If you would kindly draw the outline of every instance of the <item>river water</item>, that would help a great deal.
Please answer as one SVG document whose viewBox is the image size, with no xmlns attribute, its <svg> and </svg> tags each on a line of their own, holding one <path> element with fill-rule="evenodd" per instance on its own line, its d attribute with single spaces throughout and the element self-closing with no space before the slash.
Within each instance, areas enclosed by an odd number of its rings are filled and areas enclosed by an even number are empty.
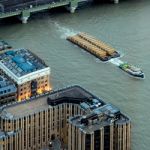
<svg viewBox="0 0 150 150">
<path fill-rule="evenodd" d="M 150 68 L 149 64 L 150 56 L 150 0 L 122 0 L 118 5 L 110 4 L 104 4 L 94 5 L 77 10 L 73 15 L 63 10 L 44 12 L 32 15 L 28 23 L 24 25 L 13 19 L 2 21 L 0 25 L 0 38 L 4 39 L 10 43 L 15 48 L 25 47 L 30 49 L 41 57 L 51 67 L 52 81 L 54 89 L 60 88 L 69 85 L 78 84 L 89 90 L 106 101 L 112 103 L 117 106 L 132 119 L 132 150 L 150 150 L 150 72 Z M 134 79 L 119 69 L 114 65 L 110 63 L 103 63 L 93 56 L 65 40 L 66 36 L 81 32 L 79 31 L 88 33 L 108 43 L 118 50 L 123 56 L 121 59 L 139 67 L 143 70 L 146 76 L 146 80 L 140 80 Z"/>
</svg>

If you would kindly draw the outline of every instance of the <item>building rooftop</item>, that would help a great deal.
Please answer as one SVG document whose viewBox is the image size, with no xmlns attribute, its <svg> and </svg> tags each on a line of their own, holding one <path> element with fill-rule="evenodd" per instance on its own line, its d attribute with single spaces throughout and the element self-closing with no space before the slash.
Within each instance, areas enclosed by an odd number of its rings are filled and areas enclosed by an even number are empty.
<svg viewBox="0 0 150 150">
<path fill-rule="evenodd" d="M 31 114 L 31 115 L 38 112 L 48 109 L 49 105 L 47 103 L 47 97 L 49 96 L 45 95 L 44 96 L 40 96 L 36 98 L 32 99 L 34 100 L 29 100 L 14 104 L 7 106 L 6 106 L 1 113 L 1 117 L 2 117 L 6 119 L 10 119 L 21 118 L 25 116 L 27 116 Z"/>
<path fill-rule="evenodd" d="M 0 97 L 11 93 L 14 93 L 18 90 L 17 89 L 14 83 L 5 76 L 0 75 Z"/>
<path fill-rule="evenodd" d="M 101 106 L 105 104 L 102 100 L 92 94 L 81 87 L 79 86 L 72 86 L 74 87 L 69 87 L 65 89 L 60 90 L 50 94 L 48 98 L 48 104 L 53 106 L 63 103 L 73 103 L 80 104 L 83 109 L 91 108 L 91 109 L 95 107 L 92 105 L 98 104 L 96 105 L 101 105 Z"/>
<path fill-rule="evenodd" d="M 39 73 L 46 74 L 50 73 L 50 68 L 45 64 L 46 63 L 30 51 L 22 48 L 23 49 L 19 49 L 11 50 L 7 51 L 0 54 L 0 68 L 9 76 L 10 76 L 19 84 L 23 83 L 23 82 L 27 82 L 27 78 L 31 79 L 34 78 L 35 74 L 41 74 Z M 30 74 L 30 78 L 29 76 Z M 25 78 L 25 81 L 24 80 Z"/>
<path fill-rule="evenodd" d="M 90 133 L 89 134 L 101 128 L 102 127 L 110 125 L 114 123 L 121 124 L 125 123 L 129 121 L 129 118 L 123 114 L 122 114 L 118 108 L 111 104 L 106 104 L 105 106 L 99 107 L 95 109 L 90 113 L 84 116 L 79 115 L 74 117 L 70 117 L 69 122 L 80 129 L 81 130 L 86 133 Z"/>
<path fill-rule="evenodd" d="M 31 98 L 31 100 L 21 102 L 11 105 L 4 107 L 2 112 L 1 113 L 1 117 L 10 119 L 22 117 L 26 116 L 30 114 L 34 114 L 36 112 L 40 112 L 40 111 L 48 109 L 50 107 L 64 103 L 72 103 L 81 104 L 81 106 L 84 110 L 85 109 L 87 108 L 84 108 L 84 104 L 86 104 L 88 105 L 90 109 L 94 109 L 93 108 L 93 104 L 94 104 L 93 100 L 94 100 L 98 99 L 98 98 L 89 92 L 79 86 L 73 86 L 71 87 L 67 87 L 67 88 L 56 91 L 49 93 L 46 94 L 42 96 L 38 96 L 34 98 Z M 102 100 L 99 99 L 99 103 L 101 103 L 101 106 L 105 104 Z M 92 108 L 90 108 L 90 106 L 92 106 Z"/>
<path fill-rule="evenodd" d="M 43 96 L 39 96 L 29 99 L 31 100 L 21 102 L 19 103 L 14 103 L 13 105 L 9 105 L 2 107 L 1 108 L 1 112 L 0 116 L 5 119 L 12 119 L 21 118 L 41 111 L 46 110 L 51 107 L 64 103 L 72 103 L 80 105 L 81 108 L 85 110 L 85 111 L 89 115 L 82 117 L 84 118 L 83 122 L 87 122 L 88 119 L 94 118 L 98 118 L 101 116 L 107 116 L 108 119 L 112 118 L 116 119 L 115 118 L 119 116 L 123 116 L 118 108 L 110 104 L 107 104 L 100 99 L 84 89 L 82 87 L 78 86 L 72 86 L 60 90 L 54 91 L 50 93 L 44 94 Z M 82 116 L 80 116 L 78 121 L 78 119 L 76 120 L 77 119 L 70 120 L 76 123 L 81 125 L 85 123 L 81 123 Z"/>
</svg>

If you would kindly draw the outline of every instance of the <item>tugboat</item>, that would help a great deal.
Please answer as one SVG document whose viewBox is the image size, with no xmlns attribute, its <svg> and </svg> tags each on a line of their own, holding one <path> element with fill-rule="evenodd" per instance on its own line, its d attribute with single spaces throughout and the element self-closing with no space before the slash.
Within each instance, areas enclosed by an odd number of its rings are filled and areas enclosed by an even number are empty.
<svg viewBox="0 0 150 150">
<path fill-rule="evenodd" d="M 121 63 L 119 66 L 119 68 L 126 72 L 130 75 L 131 75 L 136 78 L 139 78 L 144 79 L 145 76 L 144 75 L 143 71 L 141 69 L 127 63 Z"/>
</svg>

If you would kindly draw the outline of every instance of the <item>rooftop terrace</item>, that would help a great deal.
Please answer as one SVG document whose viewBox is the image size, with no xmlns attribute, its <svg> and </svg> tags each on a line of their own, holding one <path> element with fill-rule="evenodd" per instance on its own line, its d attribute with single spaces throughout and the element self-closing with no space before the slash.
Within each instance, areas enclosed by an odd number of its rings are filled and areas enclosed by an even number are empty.
<svg viewBox="0 0 150 150">
<path fill-rule="evenodd" d="M 46 110 L 50 107 L 65 103 L 72 103 L 80 105 L 80 107 L 86 111 L 88 115 L 85 118 L 85 115 L 82 121 L 83 121 L 81 124 L 81 121 L 82 117 L 79 117 L 79 120 L 73 119 L 75 123 L 82 125 L 82 124 L 86 123 L 87 120 L 91 119 L 95 119 L 100 117 L 101 116 L 108 116 L 107 124 L 109 119 L 110 122 L 112 118 L 114 119 L 119 116 L 123 116 L 118 108 L 110 104 L 107 104 L 100 99 L 84 89 L 79 86 L 73 86 L 71 87 L 67 87 L 67 88 L 56 91 L 54 91 L 50 93 L 48 93 L 42 96 L 38 96 L 35 98 L 31 98 L 30 100 L 3 107 L 2 111 L 0 116 L 5 119 L 10 119 L 21 118 L 32 114 L 37 113 L 41 111 Z"/>
<path fill-rule="evenodd" d="M 35 112 L 39 112 L 43 110 L 47 110 L 50 106 L 53 106 L 58 105 L 64 103 L 74 103 L 83 105 L 83 109 L 84 109 L 84 105 L 83 103 L 87 104 L 89 107 L 90 109 L 90 106 L 93 106 L 93 98 L 98 99 L 98 98 L 82 88 L 78 86 L 74 86 L 52 92 L 48 94 L 34 98 L 30 99 L 32 100 L 25 101 L 4 107 L 2 113 L 1 112 L 1 117 L 6 118 L 17 118 L 26 116 L 30 114 L 34 114 Z M 105 104 L 104 102 L 99 99 L 99 102 L 101 102 L 101 105 Z M 52 99 L 49 99 L 50 98 Z"/>
<path fill-rule="evenodd" d="M 47 97 L 49 96 L 45 95 L 43 96 L 42 96 L 32 99 L 34 100 L 22 101 L 24 102 L 14 104 L 7 106 L 6 107 L 1 113 L 1 117 L 7 119 L 12 119 L 21 118 L 25 116 L 31 115 L 38 112 L 45 110 L 47 110 L 49 106 L 47 103 Z"/>
<path fill-rule="evenodd" d="M 14 50 L 10 50 L 6 52 L 1 53 L 0 56 L 0 68 L 9 76 L 11 76 L 19 85 L 19 78 L 23 83 L 23 78 L 20 77 L 24 77 L 31 78 L 27 75 L 34 73 L 32 72 L 37 72 L 39 75 L 41 72 L 40 73 L 41 69 L 43 73 L 48 73 L 50 72 L 50 68 L 45 64 L 43 60 L 42 60 L 30 51 L 26 49 L 16 49 Z M 45 69 L 47 70 L 42 70 Z"/>
</svg>

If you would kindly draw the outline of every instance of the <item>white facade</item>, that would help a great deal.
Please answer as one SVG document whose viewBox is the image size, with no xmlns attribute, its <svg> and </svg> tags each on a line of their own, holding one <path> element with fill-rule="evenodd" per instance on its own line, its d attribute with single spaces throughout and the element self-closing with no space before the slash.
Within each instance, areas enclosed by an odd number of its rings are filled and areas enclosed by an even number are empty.
<svg viewBox="0 0 150 150">
<path fill-rule="evenodd" d="M 0 68 L 12 79 L 19 85 L 24 83 L 38 78 L 43 76 L 50 75 L 50 67 L 46 67 L 43 69 L 38 70 L 25 75 L 20 77 L 16 77 L 18 76 L 16 75 L 8 68 L 1 62 L 0 63 Z"/>
</svg>

